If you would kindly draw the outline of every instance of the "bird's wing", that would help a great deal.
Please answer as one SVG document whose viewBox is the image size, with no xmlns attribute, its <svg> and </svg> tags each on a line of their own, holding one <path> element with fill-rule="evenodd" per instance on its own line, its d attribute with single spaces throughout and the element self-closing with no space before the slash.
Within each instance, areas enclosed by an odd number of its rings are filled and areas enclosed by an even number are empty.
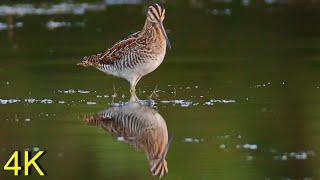
<svg viewBox="0 0 320 180">
<path fill-rule="evenodd" d="M 138 39 L 140 34 L 140 31 L 130 35 L 123 40 L 116 43 L 113 47 L 95 55 L 92 55 L 88 57 L 85 57 L 83 61 L 77 65 L 84 66 L 97 66 L 105 64 L 111 64 L 118 60 L 119 60 L 128 53 L 128 51 Z"/>
</svg>

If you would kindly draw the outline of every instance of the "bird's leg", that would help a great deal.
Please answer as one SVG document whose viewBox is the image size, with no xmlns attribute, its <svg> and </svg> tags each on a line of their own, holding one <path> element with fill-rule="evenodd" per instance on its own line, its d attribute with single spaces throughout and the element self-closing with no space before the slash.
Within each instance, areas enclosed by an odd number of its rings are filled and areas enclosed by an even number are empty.
<svg viewBox="0 0 320 180">
<path fill-rule="evenodd" d="M 138 97 L 137 97 L 135 92 L 133 92 L 132 94 L 131 92 L 130 102 L 138 102 L 139 101 Z"/>
<path fill-rule="evenodd" d="M 135 89 L 135 85 L 133 85 L 135 84 L 131 85 L 130 89 L 130 93 L 131 95 L 130 100 L 131 102 L 135 102 L 139 100 L 138 99 L 136 95 Z"/>
<path fill-rule="evenodd" d="M 130 90 L 131 96 L 133 93 L 134 95 L 136 90 L 135 89 L 135 85 L 134 84 L 130 86 Z"/>
<path fill-rule="evenodd" d="M 130 82 L 130 92 L 131 96 L 134 95 L 136 90 L 135 89 L 136 84 L 136 80 L 134 80 Z"/>
<path fill-rule="evenodd" d="M 130 85 L 131 85 L 130 87 L 130 91 L 131 95 L 133 93 L 135 93 L 136 89 L 135 90 L 136 85 L 142 76 L 138 76 Z"/>
<path fill-rule="evenodd" d="M 142 76 L 138 76 L 131 84 L 130 82 L 130 92 L 131 96 L 130 101 L 138 101 L 139 100 L 136 95 L 136 89 L 135 88 L 138 81 L 139 81 Z"/>
</svg>

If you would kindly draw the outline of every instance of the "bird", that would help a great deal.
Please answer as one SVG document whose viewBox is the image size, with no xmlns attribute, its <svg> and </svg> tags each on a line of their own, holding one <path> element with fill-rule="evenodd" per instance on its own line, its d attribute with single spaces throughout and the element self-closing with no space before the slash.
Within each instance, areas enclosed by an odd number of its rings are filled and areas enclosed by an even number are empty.
<svg viewBox="0 0 320 180">
<path fill-rule="evenodd" d="M 122 139 L 123 142 L 133 146 L 137 149 L 143 150 L 146 154 L 149 162 L 150 171 L 152 175 L 160 178 L 167 174 L 168 172 L 166 157 L 170 144 L 172 140 L 172 136 L 169 138 L 166 122 L 160 114 L 149 106 L 136 102 L 129 101 L 123 105 L 119 106 L 110 107 L 95 115 L 84 116 L 84 122 L 89 125 L 93 125 L 100 126 L 111 135 L 118 139 Z"/>
<path fill-rule="evenodd" d="M 83 61 L 77 64 L 77 65 L 85 67 L 93 67 L 107 74 L 108 74 L 125 79 L 130 83 L 130 89 L 131 95 L 135 93 L 135 89 L 136 85 L 141 78 L 155 70 L 163 61 L 165 56 L 167 47 L 171 49 L 170 42 L 163 24 L 165 17 L 165 9 L 158 4 L 154 4 L 148 7 L 146 19 L 143 28 L 139 31 L 128 36 L 114 45 L 110 48 L 100 53 L 86 57 L 84 57 Z"/>
</svg>

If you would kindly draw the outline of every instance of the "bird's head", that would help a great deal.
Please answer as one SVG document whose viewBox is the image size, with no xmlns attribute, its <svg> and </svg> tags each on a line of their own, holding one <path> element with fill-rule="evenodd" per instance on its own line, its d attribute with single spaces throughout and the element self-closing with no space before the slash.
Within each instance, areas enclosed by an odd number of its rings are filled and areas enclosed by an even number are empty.
<svg viewBox="0 0 320 180">
<path fill-rule="evenodd" d="M 153 24 L 154 25 L 159 27 L 161 32 L 166 40 L 167 44 L 167 46 L 171 49 L 170 41 L 169 40 L 164 27 L 163 22 L 163 21 L 165 17 L 165 9 L 163 8 L 158 4 L 155 4 L 148 7 L 147 17 L 147 20 Z"/>
</svg>

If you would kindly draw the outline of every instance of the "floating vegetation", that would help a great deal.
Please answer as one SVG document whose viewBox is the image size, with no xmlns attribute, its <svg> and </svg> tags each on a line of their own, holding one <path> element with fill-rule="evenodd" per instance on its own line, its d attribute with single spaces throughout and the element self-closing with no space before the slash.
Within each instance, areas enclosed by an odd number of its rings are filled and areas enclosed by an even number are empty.
<svg viewBox="0 0 320 180">
<path fill-rule="evenodd" d="M 0 22 L 0 32 L 2 30 L 6 30 L 10 28 L 19 28 L 23 27 L 23 23 L 21 22 L 17 22 L 13 25 L 11 25 L 11 27 L 6 23 L 4 23 Z"/>
<path fill-rule="evenodd" d="M 257 150 L 258 149 L 258 145 L 254 144 L 244 144 L 242 147 L 245 149 L 253 150 Z"/>
<path fill-rule="evenodd" d="M 98 103 L 89 101 L 85 104 L 92 105 L 96 105 Z"/>
<path fill-rule="evenodd" d="M 201 142 L 214 143 L 216 148 L 224 151 L 225 152 L 236 151 L 240 151 L 246 153 L 250 153 L 250 152 L 258 150 L 259 145 L 257 144 L 248 144 L 250 143 L 238 144 L 235 145 L 232 143 L 224 141 L 229 139 L 229 141 L 234 142 L 235 138 L 239 140 L 239 136 L 221 135 L 222 136 L 215 136 L 221 140 L 225 140 L 223 141 L 225 142 L 216 144 L 216 140 L 208 138 L 201 138 L 187 137 L 182 139 L 183 144 L 184 143 L 199 143 Z M 311 158 L 316 157 L 316 152 L 313 150 L 306 150 L 296 151 L 290 152 L 278 153 L 278 150 L 271 148 L 269 152 L 272 156 L 273 160 L 279 161 L 296 160 L 306 160 Z M 255 159 L 256 159 L 256 157 L 250 154 L 244 156 L 246 161 L 251 161 Z M 264 152 L 268 152 L 262 149 L 261 151 Z M 229 138 L 234 137 L 231 139 Z"/>
<path fill-rule="evenodd" d="M 56 21 L 51 21 L 53 20 L 49 21 L 46 24 L 46 28 L 50 30 L 53 30 L 57 28 L 68 27 L 84 27 L 85 25 L 85 23 L 83 22 L 68 22 L 60 21 L 62 22 Z"/>
<path fill-rule="evenodd" d="M 38 147 L 34 147 L 31 149 L 35 152 L 37 152 L 41 149 Z"/>
<path fill-rule="evenodd" d="M 16 4 L 11 6 L 5 5 L 1 5 L 0 8 L 0 16 L 15 15 L 19 16 L 34 15 L 47 15 L 66 14 L 83 15 L 85 12 L 90 11 L 101 11 L 105 10 L 106 6 L 106 4 L 102 3 L 81 3 L 77 4 L 73 3 L 61 3 L 57 4 L 42 4 L 38 6 L 31 4 Z"/>
<path fill-rule="evenodd" d="M 231 147 L 235 147 L 237 149 L 241 149 L 252 150 L 256 150 L 258 149 L 258 145 L 256 144 L 244 144 L 242 145 L 238 144 L 234 146 L 229 146 Z M 220 144 L 219 147 L 221 149 L 225 149 L 227 147 L 226 144 Z"/>
<path fill-rule="evenodd" d="M 16 103 L 21 101 L 17 99 L 16 99 L 0 99 L 0 104 L 11 104 Z"/>
<path fill-rule="evenodd" d="M 250 161 L 254 160 L 254 157 L 251 155 L 247 155 L 246 157 L 246 161 Z"/>
<path fill-rule="evenodd" d="M 280 4 L 289 4 L 290 2 L 291 1 L 281 0 L 264 0 L 266 4 L 277 4 L 275 3 Z"/>
<path fill-rule="evenodd" d="M 46 23 L 46 27 L 50 30 L 51 30 L 61 27 L 71 27 L 71 22 L 61 22 L 53 21 L 49 21 Z"/>
<path fill-rule="evenodd" d="M 218 99 L 212 99 L 212 100 L 205 102 L 204 105 L 208 105 L 209 106 L 219 103 L 226 104 L 233 103 L 237 102 L 234 100 L 230 100 L 220 99 L 222 100 Z"/>
<path fill-rule="evenodd" d="M 130 4 L 140 4 L 143 2 L 140 0 L 104 0 L 104 1 L 97 3 L 67 3 L 65 2 L 56 4 L 48 3 L 34 4 L 30 4 L 24 3 L 26 4 L 5 5 L 1 5 L 0 8 L 0 16 L 15 15 L 19 16 L 36 15 L 58 15 L 65 14 L 82 15 L 86 13 L 86 12 L 95 11 L 103 11 L 106 9 L 106 5 Z"/>
<path fill-rule="evenodd" d="M 141 4 L 142 2 L 142 0 L 105 0 L 103 1 L 107 4 L 113 5 L 126 4 Z"/>
<path fill-rule="evenodd" d="M 76 94 L 74 93 L 87 94 L 91 92 L 87 90 L 83 90 L 79 89 L 77 90 L 71 89 L 67 89 L 69 90 L 60 90 L 56 91 L 59 93 L 68 94 Z"/>
<path fill-rule="evenodd" d="M 226 147 L 226 145 L 224 144 L 220 144 L 219 147 L 221 149 L 225 149 Z"/>
<path fill-rule="evenodd" d="M 175 106 L 178 106 L 176 105 L 183 107 L 188 107 L 193 104 L 191 103 L 193 102 L 186 100 L 169 100 L 171 101 L 165 100 L 163 100 L 159 102 L 166 104 L 171 103 Z"/>
<path fill-rule="evenodd" d="M 22 123 L 20 122 L 30 123 L 30 122 L 38 119 L 49 118 L 55 118 L 57 115 L 55 113 L 51 113 L 39 112 L 41 113 L 36 113 L 32 115 L 32 114 L 25 115 L 21 114 L 20 115 L 18 114 L 12 114 L 11 117 L 6 117 L 2 118 L 9 122 L 13 122 Z"/>
<path fill-rule="evenodd" d="M 77 92 L 81 94 L 86 94 L 90 93 L 90 91 L 84 90 L 78 90 Z"/>
<path fill-rule="evenodd" d="M 217 15 L 221 16 L 226 15 L 231 15 L 232 12 L 231 9 L 227 8 L 223 9 L 211 9 L 207 10 L 207 13 L 211 15 Z"/>
<path fill-rule="evenodd" d="M 228 139 L 232 136 L 228 135 L 220 135 L 222 136 L 217 136 L 217 138 L 222 139 Z"/>
<path fill-rule="evenodd" d="M 308 151 L 291 152 L 289 152 L 281 153 L 281 154 L 273 156 L 274 161 L 275 160 L 279 160 L 284 161 L 291 159 L 300 160 L 306 160 L 311 157 L 315 157 L 316 153 L 314 151 L 310 150 Z"/>
<path fill-rule="evenodd" d="M 26 122 L 30 122 L 32 120 L 30 118 L 26 118 L 25 120 Z"/>
<path fill-rule="evenodd" d="M 266 82 L 268 83 L 256 84 L 250 87 L 251 88 L 266 88 L 271 86 L 271 82 Z"/>
<path fill-rule="evenodd" d="M 185 138 L 184 138 L 183 142 L 191 143 L 195 143 L 204 142 L 204 139 L 202 138 L 197 138 L 187 137 Z"/>
<path fill-rule="evenodd" d="M 228 100 L 220 99 L 222 100 L 214 99 L 203 103 L 201 102 L 196 102 L 189 100 L 160 100 L 159 102 L 163 104 L 171 104 L 174 106 L 184 107 L 199 106 L 197 105 L 202 104 L 205 106 L 211 106 L 218 103 L 225 104 L 234 103 L 237 101 L 233 100 Z M 0 99 L 0 103 L 1 105 L 5 105 L 24 102 L 28 104 L 37 104 L 35 103 L 44 104 L 53 104 L 55 103 L 60 104 L 64 104 L 68 103 L 64 100 L 54 100 L 47 98 L 43 99 L 29 98 L 28 98 L 20 100 L 21 99 Z M 60 93 L 67 94 L 73 94 L 77 93 L 82 94 L 86 94 L 90 93 L 90 91 L 80 90 L 62 90 L 64 91 L 59 90 L 58 92 Z M 87 100 L 81 99 L 83 100 L 72 100 L 68 102 L 70 103 L 74 103 L 76 102 L 81 103 L 85 103 L 88 105 L 95 105 L 98 103 L 92 99 L 91 100 Z M 158 101 L 150 100 L 140 100 L 140 103 L 146 105 L 153 106 L 158 103 L 156 102 Z M 110 96 L 109 95 L 96 95 L 96 100 L 98 99 L 105 98 L 109 98 Z M 116 102 L 118 103 L 113 103 L 113 106 L 119 106 L 123 105 L 123 102 Z M 125 94 L 118 98 L 124 99 L 126 98 Z M 116 96 L 112 96 L 110 97 L 115 98 L 116 98 Z"/>
<path fill-rule="evenodd" d="M 53 100 L 49 99 L 41 99 L 27 98 L 29 99 L 25 99 L 24 101 L 29 104 L 37 103 L 46 104 L 52 104 L 53 102 Z"/>
<path fill-rule="evenodd" d="M 111 96 L 107 95 L 96 95 L 97 98 L 109 98 Z"/>
<path fill-rule="evenodd" d="M 258 88 L 256 89 L 261 88 L 269 88 L 273 86 L 271 86 L 272 84 L 269 80 L 269 82 L 261 83 L 254 83 L 254 85 L 251 85 L 250 88 Z M 282 82 L 274 83 L 273 84 L 275 86 L 279 86 L 280 84 L 280 87 L 286 87 L 287 83 L 286 81 L 280 81 Z"/>
<path fill-rule="evenodd" d="M 82 15 L 87 12 L 94 11 L 104 11 L 107 7 L 107 5 L 131 4 L 141 4 L 144 2 L 141 0 L 106 0 L 96 3 L 87 3 L 89 2 L 80 3 L 64 2 L 55 4 L 51 3 L 45 3 L 35 4 L 27 3 L 23 4 L 5 5 L 0 5 L 0 16 L 17 15 L 17 16 L 38 15 L 58 15 L 65 14 Z M 220 9 L 216 8 L 214 9 L 208 9 L 207 13 L 211 15 L 231 15 L 232 13 L 231 8 L 222 8 Z M 291 2 L 284 0 L 263 0 L 267 4 L 291 4 Z M 199 1 L 190 1 L 190 6 L 200 8 L 205 8 L 203 4 Z M 233 0 L 213 0 L 214 3 L 218 3 L 222 2 L 231 4 Z M 245 7 L 250 6 L 250 0 L 242 0 L 241 5 Z"/>
<path fill-rule="evenodd" d="M 173 104 L 173 106 L 189 107 L 190 106 L 198 106 L 200 102 L 194 102 L 190 100 L 161 100 L 160 102 L 164 104 Z M 206 106 L 211 106 L 218 103 L 223 104 L 235 103 L 237 101 L 233 100 L 217 99 L 212 99 L 203 103 L 202 104 Z M 200 96 L 200 98 L 204 98 L 204 96 Z"/>
</svg>

